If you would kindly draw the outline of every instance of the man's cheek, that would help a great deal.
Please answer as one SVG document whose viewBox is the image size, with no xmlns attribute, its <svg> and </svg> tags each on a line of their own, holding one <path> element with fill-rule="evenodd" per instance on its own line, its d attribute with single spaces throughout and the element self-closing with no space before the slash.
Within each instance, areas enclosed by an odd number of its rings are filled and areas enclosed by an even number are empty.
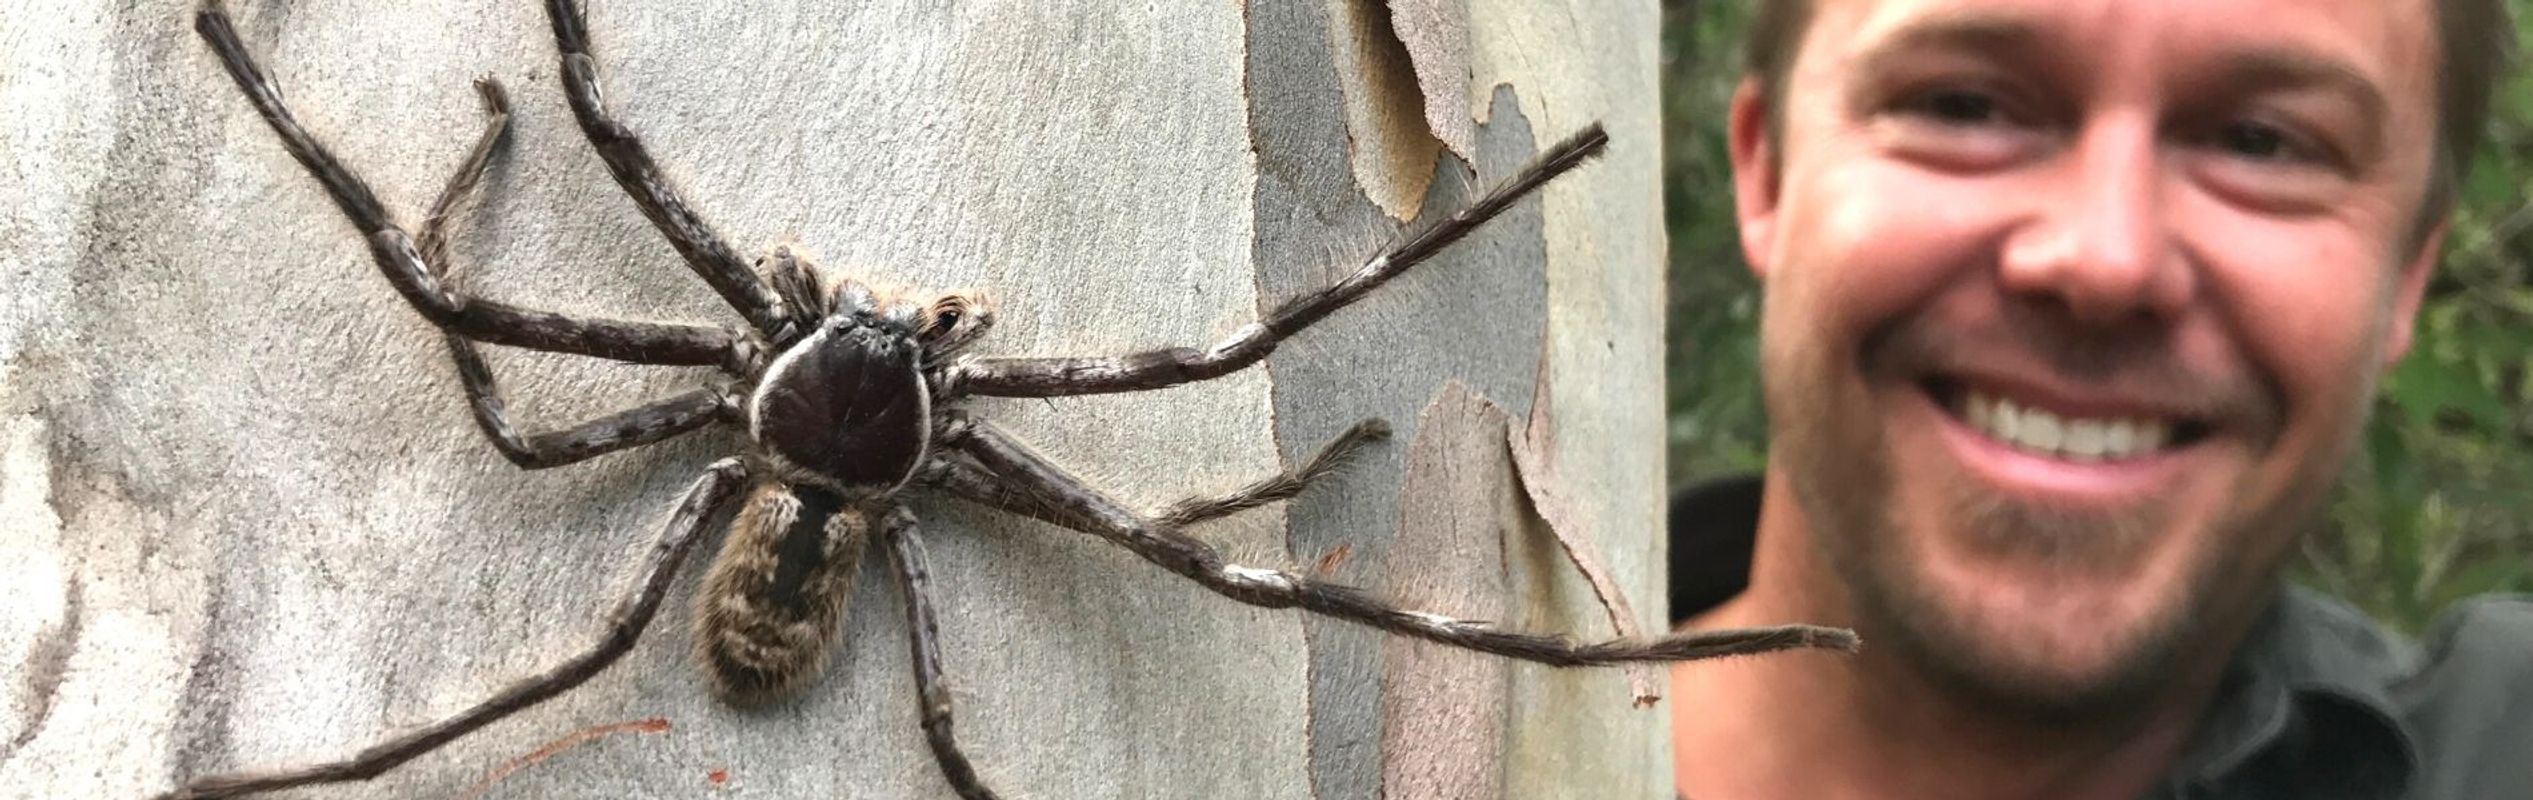
<svg viewBox="0 0 2533 800">
<path fill-rule="evenodd" d="M 2206 301 L 2218 305 L 2245 353 L 2292 398 L 2315 392 L 2337 393 L 2358 360 L 2378 354 L 2398 267 L 2383 251 L 2381 241 L 2395 230 L 2391 222 L 2377 219 L 2282 219 L 2205 204 L 2191 204 L 2177 218 L 2178 228 Z"/>
<path fill-rule="evenodd" d="M 1839 304 L 1838 316 L 1872 325 L 1908 312 L 1946 286 L 1994 263 L 1993 251 L 2010 225 L 2011 213 L 1975 182 L 1954 181 L 1900 185 L 1892 170 L 1859 170 L 1845 173 L 1846 185 L 1822 186 L 1807 218 L 1796 219 L 1786 228 L 1791 252 L 1787 267 L 1810 274 L 1802 278 Z"/>
</svg>

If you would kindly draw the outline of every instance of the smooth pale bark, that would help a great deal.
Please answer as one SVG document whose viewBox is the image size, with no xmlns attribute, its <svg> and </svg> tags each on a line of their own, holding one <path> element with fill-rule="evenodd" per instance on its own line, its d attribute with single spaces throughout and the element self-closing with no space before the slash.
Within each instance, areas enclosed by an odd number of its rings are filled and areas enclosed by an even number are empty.
<svg viewBox="0 0 2533 800">
<path fill-rule="evenodd" d="M 1291 343 L 1263 367 L 1205 384 L 1131 396 L 975 403 L 973 409 L 1138 506 L 1231 486 L 1299 458 L 1360 417 L 1388 418 L 1401 433 L 1328 488 L 1204 530 L 1240 559 L 1331 570 L 1432 607 L 1597 638 L 1610 633 L 1591 592 L 1515 496 L 1508 461 L 1477 443 L 1500 433 L 1450 381 L 1524 419 L 1544 402 L 1563 492 L 1649 627 L 1660 627 L 1660 297 L 1654 6 L 1485 0 L 1120 3 L 758 2 L 724 9 L 666 0 L 592 0 L 589 16 L 607 96 L 707 220 L 744 253 L 792 241 L 834 270 L 876 283 L 991 290 L 1002 313 L 986 354 L 1086 354 L 1211 341 L 1281 300 L 1336 279 L 1413 215 L 1443 213 L 1544 144 L 1599 118 L 1617 139 L 1610 153 L 1456 250 Z M 190 5 L 37 0 L 0 7 L 0 142 L 14 173 L 0 233 L 0 794 L 135 797 L 196 774 L 337 757 L 392 730 L 458 709 L 588 643 L 684 484 L 738 439 L 719 430 L 551 471 L 518 472 L 475 432 L 437 336 L 381 280 L 352 229 L 252 112 L 190 29 Z M 1475 665 L 1408 651 L 1363 628 L 1232 604 L 1087 537 L 930 498 L 916 503 L 927 523 L 961 734 L 988 779 L 1013 797 L 1357 797 L 1444 792 L 1513 797 L 1660 797 L 1669 773 L 1660 712 L 1631 708 L 1621 672 Z M 486 295 L 563 312 L 735 323 L 619 193 L 570 120 L 539 3 L 232 0 L 241 30 L 300 114 L 411 226 L 480 128 L 471 77 L 501 78 L 517 100 L 516 134 L 452 252 Z M 311 796 L 766 796 L 930 797 L 946 792 L 917 728 L 899 594 L 871 558 L 830 676 L 793 703 L 741 712 L 715 702 L 689 659 L 687 607 L 709 540 L 640 645 L 586 686 L 366 783 Z M 708 372 L 496 350 L 513 408 L 534 424 L 558 424 L 692 386 Z M 646 720 L 533 760 L 519 760 L 571 734 Z"/>
</svg>

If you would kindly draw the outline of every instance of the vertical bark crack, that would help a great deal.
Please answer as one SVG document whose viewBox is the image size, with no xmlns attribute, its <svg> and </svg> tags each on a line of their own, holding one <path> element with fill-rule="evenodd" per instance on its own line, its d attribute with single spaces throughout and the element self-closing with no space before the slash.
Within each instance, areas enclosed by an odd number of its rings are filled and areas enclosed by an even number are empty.
<svg viewBox="0 0 2533 800">
<path fill-rule="evenodd" d="M 27 721 L 0 752 L 0 763 L 6 763 L 42 732 L 57 703 L 58 692 L 84 627 L 82 585 L 74 578 L 65 588 L 63 615 L 59 622 L 37 633 L 21 673 L 24 686 L 23 696 L 28 707 L 21 711 L 21 717 Z"/>
</svg>

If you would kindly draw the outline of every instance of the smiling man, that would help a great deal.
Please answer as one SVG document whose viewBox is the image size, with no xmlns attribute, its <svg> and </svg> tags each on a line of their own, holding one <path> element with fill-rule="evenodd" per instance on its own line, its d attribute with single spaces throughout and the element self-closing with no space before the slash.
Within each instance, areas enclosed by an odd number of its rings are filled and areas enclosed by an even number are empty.
<svg viewBox="0 0 2533 800">
<path fill-rule="evenodd" d="M 1854 626 L 1866 640 L 1858 658 L 1800 655 L 1674 671 L 1678 785 L 1689 798 L 2533 797 L 2533 603 L 2495 598 L 2461 607 L 2425 649 L 2391 637 L 2339 603 L 2281 585 L 2279 569 L 2320 513 L 2357 440 L 2380 377 L 2402 356 L 2510 27 L 2494 0 L 1768 0 L 1729 123 L 1741 244 L 1763 285 L 1762 370 L 1775 439 L 1764 478 L 1698 488 L 1674 505 L 1675 604 L 1693 628 L 1808 621 Z"/>
</svg>

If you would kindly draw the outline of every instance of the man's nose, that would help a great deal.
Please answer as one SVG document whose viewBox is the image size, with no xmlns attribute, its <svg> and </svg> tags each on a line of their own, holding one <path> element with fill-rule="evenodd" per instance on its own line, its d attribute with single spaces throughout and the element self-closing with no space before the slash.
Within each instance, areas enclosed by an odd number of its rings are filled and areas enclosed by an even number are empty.
<svg viewBox="0 0 2533 800">
<path fill-rule="evenodd" d="M 2086 323 L 2113 324 L 2141 317 L 2169 317 L 2189 301 L 2195 279 L 2174 237 L 2162 198 L 2165 166 L 2159 162 L 2156 135 L 2152 119 L 2101 119 L 2081 130 L 2044 186 L 2050 197 L 2040 198 L 2034 218 L 2008 240 L 2000 257 L 2000 282 L 2008 293 L 2060 306 L 2073 318 Z"/>
</svg>

